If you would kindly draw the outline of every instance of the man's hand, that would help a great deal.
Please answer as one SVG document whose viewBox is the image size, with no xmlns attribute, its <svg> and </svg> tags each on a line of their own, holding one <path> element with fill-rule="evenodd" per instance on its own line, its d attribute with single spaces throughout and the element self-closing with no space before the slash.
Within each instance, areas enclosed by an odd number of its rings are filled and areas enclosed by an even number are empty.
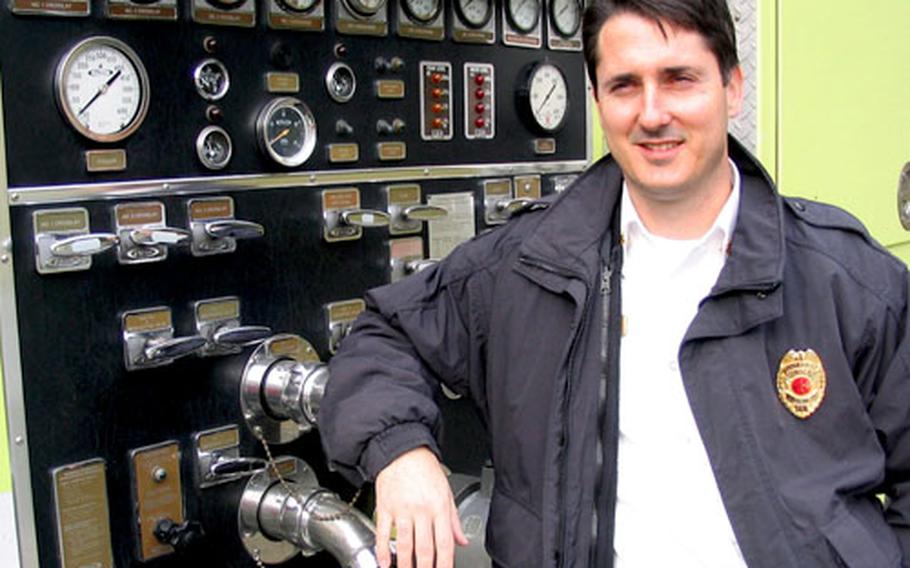
<svg viewBox="0 0 910 568">
<path fill-rule="evenodd" d="M 376 477 L 376 519 L 377 523 L 376 546 L 377 557 L 382 568 L 389 568 L 390 562 L 389 539 L 392 525 L 396 526 L 397 568 L 454 568 L 454 543 L 464 546 L 469 543 L 462 530 L 447 477 L 435 455 L 427 447 L 420 447 L 401 455 L 384 468 Z"/>
</svg>

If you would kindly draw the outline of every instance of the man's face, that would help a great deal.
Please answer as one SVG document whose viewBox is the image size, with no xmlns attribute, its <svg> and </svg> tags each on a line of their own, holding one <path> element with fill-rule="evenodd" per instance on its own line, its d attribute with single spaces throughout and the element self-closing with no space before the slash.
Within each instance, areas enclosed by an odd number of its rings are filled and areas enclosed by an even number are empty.
<svg viewBox="0 0 910 568">
<path fill-rule="evenodd" d="M 597 100 L 601 122 L 609 148 L 623 171 L 630 189 L 641 198 L 660 201 L 672 201 L 709 191 L 729 190 L 729 169 L 726 164 L 728 119 L 739 112 L 742 96 L 742 76 L 739 67 L 731 71 L 728 85 L 724 85 L 717 59 L 700 34 L 664 23 L 665 36 L 655 22 L 631 13 L 620 13 L 609 18 L 598 35 Z"/>
</svg>

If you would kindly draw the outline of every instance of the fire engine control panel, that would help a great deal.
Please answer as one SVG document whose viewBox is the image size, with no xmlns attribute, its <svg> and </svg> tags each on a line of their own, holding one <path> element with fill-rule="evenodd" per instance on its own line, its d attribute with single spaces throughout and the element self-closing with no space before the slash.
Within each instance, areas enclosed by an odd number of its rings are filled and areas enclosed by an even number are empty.
<svg viewBox="0 0 910 568">
<path fill-rule="evenodd" d="M 364 308 L 363 292 L 430 268 L 458 245 L 570 185 L 589 162 L 587 89 L 581 43 L 582 0 L 6 0 L 0 8 L 0 327 L 20 563 L 27 568 L 329 567 L 374 565 L 370 487 L 357 491 L 328 467 L 316 432 L 320 401 L 331 380 L 327 364 Z M 483 429 L 470 402 L 443 390 L 438 398 L 445 417 L 444 458 L 472 546 L 458 552 L 460 568 L 490 565 L 482 550 L 492 476 Z"/>
</svg>

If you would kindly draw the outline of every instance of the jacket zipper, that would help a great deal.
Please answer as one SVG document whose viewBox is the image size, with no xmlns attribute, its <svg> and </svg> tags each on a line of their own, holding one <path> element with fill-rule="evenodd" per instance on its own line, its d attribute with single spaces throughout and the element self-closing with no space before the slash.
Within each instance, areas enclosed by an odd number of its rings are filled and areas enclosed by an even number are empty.
<svg viewBox="0 0 910 568">
<path fill-rule="evenodd" d="M 565 451 L 567 436 L 567 409 L 571 392 L 572 377 L 571 372 L 574 367 L 578 341 L 581 334 L 581 328 L 587 316 L 590 304 L 590 296 L 587 283 L 581 275 L 566 269 L 562 269 L 526 256 L 521 256 L 519 260 L 528 265 L 566 278 L 577 279 L 585 285 L 585 299 L 583 305 L 583 309 L 570 344 L 567 361 L 566 380 L 562 402 L 562 421 L 560 425 L 559 440 L 560 458 Z M 555 553 L 556 566 L 559 568 L 563 567 L 565 543 L 564 496 L 566 492 L 566 476 L 567 460 L 561 458 L 560 462 L 559 481 L 557 496 L 557 506 L 558 514 L 556 535 L 558 544 Z"/>
</svg>

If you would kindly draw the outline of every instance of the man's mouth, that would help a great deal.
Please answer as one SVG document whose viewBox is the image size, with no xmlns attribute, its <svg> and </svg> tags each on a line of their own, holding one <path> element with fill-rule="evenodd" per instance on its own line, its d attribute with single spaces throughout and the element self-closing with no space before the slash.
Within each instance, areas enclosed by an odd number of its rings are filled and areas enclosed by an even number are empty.
<svg viewBox="0 0 910 568">
<path fill-rule="evenodd" d="M 667 142 L 642 142 L 638 144 L 646 149 L 653 151 L 666 151 L 671 150 L 681 145 L 683 143 L 680 141 L 671 141 Z"/>
</svg>

